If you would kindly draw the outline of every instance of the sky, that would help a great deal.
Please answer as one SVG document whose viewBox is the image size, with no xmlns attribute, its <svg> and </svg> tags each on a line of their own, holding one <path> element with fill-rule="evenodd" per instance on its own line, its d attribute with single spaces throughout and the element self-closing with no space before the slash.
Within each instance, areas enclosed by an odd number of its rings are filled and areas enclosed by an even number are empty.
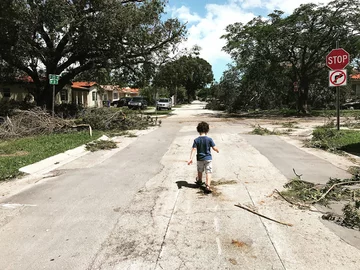
<svg viewBox="0 0 360 270">
<path fill-rule="evenodd" d="M 298 7 L 302 4 L 310 3 L 321 4 L 319 3 L 328 4 L 331 0 L 244 0 L 170 0 L 166 9 L 167 16 L 179 19 L 182 23 L 186 23 L 188 31 L 187 41 L 181 45 L 187 48 L 192 48 L 195 44 L 202 48 L 200 56 L 209 62 L 212 66 L 215 80 L 219 81 L 228 64 L 232 62 L 229 55 L 222 51 L 222 47 L 226 45 L 226 40 L 219 38 L 226 33 L 225 29 L 227 25 L 237 22 L 246 23 L 259 15 L 265 17 L 276 9 L 284 11 L 285 15 L 290 14 Z"/>
</svg>

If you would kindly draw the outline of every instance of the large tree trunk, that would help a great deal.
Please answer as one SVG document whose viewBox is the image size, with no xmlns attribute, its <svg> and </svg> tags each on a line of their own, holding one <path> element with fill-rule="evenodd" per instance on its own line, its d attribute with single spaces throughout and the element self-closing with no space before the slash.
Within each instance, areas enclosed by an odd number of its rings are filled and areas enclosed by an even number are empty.
<svg viewBox="0 0 360 270">
<path fill-rule="evenodd" d="M 34 94 L 34 98 L 38 106 L 40 106 L 43 108 L 45 108 L 50 111 L 52 108 L 52 85 L 47 84 L 45 85 L 37 86 L 35 91 Z"/>
<path fill-rule="evenodd" d="M 299 95 L 298 102 L 298 111 L 302 113 L 307 114 L 309 113 L 308 108 L 308 100 L 309 86 L 309 82 L 308 78 L 304 77 L 300 79 Z"/>
</svg>

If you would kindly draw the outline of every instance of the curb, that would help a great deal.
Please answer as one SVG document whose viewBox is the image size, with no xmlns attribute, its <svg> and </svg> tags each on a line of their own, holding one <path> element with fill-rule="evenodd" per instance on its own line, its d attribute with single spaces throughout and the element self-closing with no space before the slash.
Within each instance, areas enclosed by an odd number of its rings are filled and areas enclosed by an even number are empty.
<svg viewBox="0 0 360 270">
<path fill-rule="evenodd" d="M 65 152 L 49 157 L 40 161 L 23 167 L 19 169 L 19 171 L 28 174 L 41 176 L 46 174 L 53 170 L 58 168 L 79 158 L 86 155 L 91 152 L 85 149 L 85 145 L 78 146 L 79 147 L 65 151 Z M 102 135 L 98 140 L 109 140 L 108 136 Z"/>
</svg>

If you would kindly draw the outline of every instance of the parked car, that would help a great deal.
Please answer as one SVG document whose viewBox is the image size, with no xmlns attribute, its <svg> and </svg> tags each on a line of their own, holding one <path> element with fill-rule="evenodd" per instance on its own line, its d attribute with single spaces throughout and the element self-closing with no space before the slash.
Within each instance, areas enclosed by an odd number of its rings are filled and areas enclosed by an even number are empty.
<svg viewBox="0 0 360 270">
<path fill-rule="evenodd" d="M 164 109 L 171 110 L 172 106 L 172 104 L 171 99 L 167 98 L 162 98 L 158 100 L 156 104 L 156 109 L 159 110 Z"/>
<path fill-rule="evenodd" d="M 113 100 L 113 103 L 112 101 L 111 106 L 118 107 L 128 106 L 129 101 L 133 98 L 130 97 L 124 97 L 119 99 Z"/>
<path fill-rule="evenodd" d="M 139 97 L 134 97 L 129 101 L 128 106 L 129 109 L 146 109 L 147 107 L 147 102 L 145 98 L 143 97 L 137 96 Z"/>
<path fill-rule="evenodd" d="M 353 109 L 352 110 L 356 109 L 360 109 L 360 102 L 358 101 L 351 101 L 353 102 L 348 102 L 341 105 L 342 109 L 351 109 L 349 110 Z"/>
</svg>

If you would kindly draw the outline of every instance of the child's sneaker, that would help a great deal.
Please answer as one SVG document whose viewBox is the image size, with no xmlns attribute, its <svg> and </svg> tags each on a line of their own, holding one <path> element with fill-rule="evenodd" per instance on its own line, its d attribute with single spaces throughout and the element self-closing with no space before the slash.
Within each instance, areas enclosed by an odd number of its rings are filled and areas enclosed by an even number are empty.
<svg viewBox="0 0 360 270">
<path fill-rule="evenodd" d="M 212 192 L 211 188 L 207 185 L 205 185 L 204 193 L 207 194 L 213 193 Z"/>
<path fill-rule="evenodd" d="M 199 186 L 201 186 L 205 183 L 201 181 L 203 180 L 198 180 L 198 179 L 197 177 L 195 183 Z"/>
</svg>

